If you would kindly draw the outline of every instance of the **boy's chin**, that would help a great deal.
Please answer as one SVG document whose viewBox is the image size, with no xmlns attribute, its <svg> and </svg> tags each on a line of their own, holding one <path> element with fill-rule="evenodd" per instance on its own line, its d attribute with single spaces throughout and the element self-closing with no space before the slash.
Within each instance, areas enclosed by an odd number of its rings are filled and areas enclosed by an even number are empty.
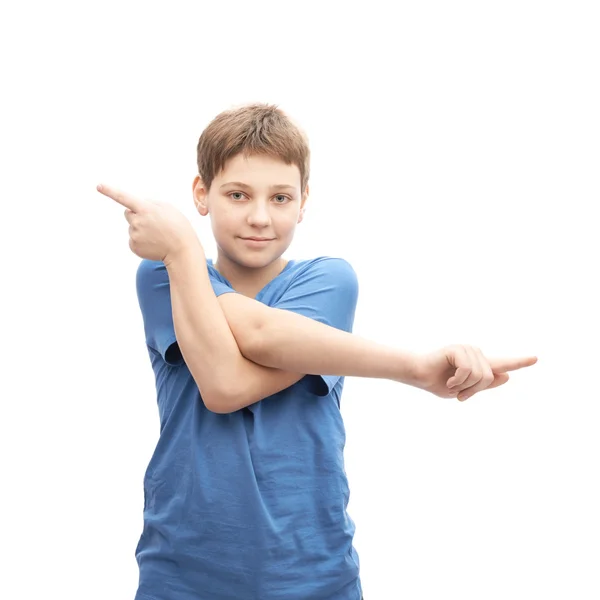
<svg viewBox="0 0 600 600">
<path fill-rule="evenodd" d="M 253 255 L 246 255 L 242 254 L 239 258 L 239 264 L 248 268 L 258 269 L 267 267 L 280 259 L 281 255 L 277 253 L 273 254 L 265 254 L 261 256 Z"/>
<path fill-rule="evenodd" d="M 245 250 L 237 248 L 232 252 L 226 252 L 230 260 L 242 267 L 254 269 L 264 268 L 279 260 L 286 249 L 278 246 L 269 249 L 253 250 L 254 249 Z"/>
</svg>

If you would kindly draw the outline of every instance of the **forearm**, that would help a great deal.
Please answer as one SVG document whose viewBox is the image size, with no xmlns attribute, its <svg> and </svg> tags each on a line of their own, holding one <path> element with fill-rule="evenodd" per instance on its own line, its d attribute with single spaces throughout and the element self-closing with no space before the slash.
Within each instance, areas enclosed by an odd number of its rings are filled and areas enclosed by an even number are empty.
<svg viewBox="0 0 600 600">
<path fill-rule="evenodd" d="M 206 264 L 206 260 L 202 246 L 198 243 L 188 245 L 185 252 L 166 264 L 169 278 L 174 327 L 178 344 L 186 364 L 198 386 L 206 406 L 218 404 L 222 398 L 228 395 L 228 387 L 237 382 L 242 363 L 248 361 L 242 355 L 212 288 Z"/>
<path fill-rule="evenodd" d="M 414 385 L 416 377 L 416 355 L 361 338 L 292 312 L 268 307 L 254 300 L 235 294 L 224 294 L 217 299 L 211 285 L 203 249 L 198 242 L 167 265 L 169 277 L 174 326 L 179 346 L 187 366 L 198 386 L 207 407 L 216 407 L 219 411 L 234 398 L 240 398 L 239 380 L 250 382 L 256 379 L 258 384 L 243 392 L 253 401 L 291 385 L 294 380 L 293 374 L 337 375 L 388 379 Z M 259 384 L 261 379 L 268 378 L 273 389 L 267 390 Z M 274 381 L 271 369 L 283 371 Z"/>
<path fill-rule="evenodd" d="M 268 313 L 263 312 L 263 317 L 258 324 L 252 347 L 247 348 L 240 345 L 243 354 L 256 363 L 269 367 L 309 374 L 349 376 L 389 379 L 415 386 L 418 379 L 416 354 L 389 347 L 334 328 L 298 314 L 283 310 L 271 308 Z"/>
</svg>

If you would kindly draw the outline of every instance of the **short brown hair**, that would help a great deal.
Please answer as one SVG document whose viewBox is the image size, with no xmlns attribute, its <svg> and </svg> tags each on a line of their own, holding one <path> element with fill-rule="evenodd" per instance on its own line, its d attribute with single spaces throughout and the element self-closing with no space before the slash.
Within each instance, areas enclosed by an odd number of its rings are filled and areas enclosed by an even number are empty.
<svg viewBox="0 0 600 600">
<path fill-rule="evenodd" d="M 255 103 L 222 112 L 213 119 L 201 134 L 197 147 L 197 159 L 198 173 L 209 191 L 214 178 L 224 167 L 227 161 L 241 153 L 246 156 L 257 155 L 265 155 L 281 160 L 287 164 L 295 164 L 300 171 L 301 183 L 301 191 L 304 192 L 309 178 L 310 154 L 307 136 L 286 114 L 275 105 Z"/>
</svg>

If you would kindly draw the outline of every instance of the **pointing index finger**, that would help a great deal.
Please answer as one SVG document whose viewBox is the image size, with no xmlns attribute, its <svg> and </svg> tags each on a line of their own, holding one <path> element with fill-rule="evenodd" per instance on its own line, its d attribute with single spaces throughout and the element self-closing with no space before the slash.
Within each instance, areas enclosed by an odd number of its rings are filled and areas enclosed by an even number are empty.
<svg viewBox="0 0 600 600">
<path fill-rule="evenodd" d="M 140 200 L 115 188 L 100 183 L 97 187 L 97 191 L 114 200 L 118 203 L 136 213 L 140 211 L 143 207 L 143 201 Z"/>
<path fill-rule="evenodd" d="M 533 356 L 513 359 L 493 359 L 489 360 L 490 366 L 495 373 L 505 373 L 508 371 L 516 370 L 534 365 L 537 361 L 537 357 Z"/>
</svg>

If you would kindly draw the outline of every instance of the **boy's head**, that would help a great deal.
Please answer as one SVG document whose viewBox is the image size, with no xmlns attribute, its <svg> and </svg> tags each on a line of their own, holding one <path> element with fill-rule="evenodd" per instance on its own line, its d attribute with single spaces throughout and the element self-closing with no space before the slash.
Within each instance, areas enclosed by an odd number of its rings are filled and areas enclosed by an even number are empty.
<svg viewBox="0 0 600 600">
<path fill-rule="evenodd" d="M 194 202 L 202 217 L 210 213 L 212 229 L 219 251 L 218 263 L 231 262 L 243 267 L 258 268 L 267 266 L 280 257 L 291 244 L 297 223 L 301 222 L 308 193 L 309 166 L 310 154 L 306 135 L 276 106 L 264 104 L 252 104 L 220 113 L 205 129 L 199 139 L 197 150 L 198 175 L 193 181 Z M 249 240 L 263 237 L 263 241 Z"/>
</svg>

